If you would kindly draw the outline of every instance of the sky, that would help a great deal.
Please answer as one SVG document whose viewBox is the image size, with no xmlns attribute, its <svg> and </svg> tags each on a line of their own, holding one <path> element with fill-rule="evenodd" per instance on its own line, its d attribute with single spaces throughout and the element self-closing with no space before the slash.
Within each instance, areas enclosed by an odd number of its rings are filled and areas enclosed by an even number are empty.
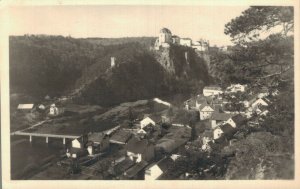
<svg viewBox="0 0 300 189">
<path fill-rule="evenodd" d="M 210 44 L 220 46 L 231 45 L 230 37 L 224 34 L 224 25 L 239 15 L 249 7 L 243 6 L 162 6 L 157 5 L 151 6 L 142 5 L 136 6 L 121 5 L 115 6 L 104 5 L 94 6 L 47 6 L 33 7 L 29 6 L 15 7 L 10 7 L 9 14 L 9 35 L 39 34 L 56 35 L 71 36 L 76 38 L 99 37 L 105 38 L 110 37 L 131 37 L 150 36 L 154 37 L 158 36 L 159 30 L 163 27 L 170 29 L 173 35 L 177 35 L 181 37 L 189 37 L 195 40 L 204 39 L 209 40 Z"/>
</svg>

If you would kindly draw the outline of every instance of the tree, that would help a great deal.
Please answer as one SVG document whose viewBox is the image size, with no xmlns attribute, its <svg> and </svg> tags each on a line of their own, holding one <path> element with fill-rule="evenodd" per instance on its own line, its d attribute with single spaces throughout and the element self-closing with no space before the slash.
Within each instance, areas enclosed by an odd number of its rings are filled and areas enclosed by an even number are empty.
<svg viewBox="0 0 300 189">
<path fill-rule="evenodd" d="M 266 84 L 279 82 L 293 79 L 294 44 L 294 39 L 293 35 L 287 35 L 292 33 L 294 27 L 293 12 L 293 7 L 277 7 L 273 6 L 265 7 L 257 7 L 253 6 L 243 12 L 242 15 L 232 20 L 225 25 L 225 34 L 229 35 L 236 44 L 232 49 L 228 57 L 234 64 L 235 70 L 239 75 L 243 75 L 243 78 L 253 83 L 257 83 L 257 82 Z M 280 26 L 283 28 L 281 32 L 272 31 L 270 35 L 263 39 L 258 37 L 262 33 L 274 29 Z"/>
<path fill-rule="evenodd" d="M 280 33 L 285 36 L 290 32 L 292 32 L 294 28 L 294 19 L 293 21 L 294 12 L 293 7 L 275 6 L 253 6 L 243 12 L 241 16 L 231 20 L 232 21 L 225 25 L 225 29 L 224 33 L 228 35 L 236 42 L 244 42 L 248 39 L 250 40 L 257 39 L 260 35 L 260 31 L 267 31 L 280 25 L 282 29 Z"/>
</svg>

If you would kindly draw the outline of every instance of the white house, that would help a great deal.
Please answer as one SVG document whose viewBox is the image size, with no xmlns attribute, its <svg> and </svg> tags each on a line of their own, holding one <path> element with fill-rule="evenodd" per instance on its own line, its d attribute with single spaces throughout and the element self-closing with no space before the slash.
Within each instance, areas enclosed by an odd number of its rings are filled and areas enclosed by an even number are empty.
<svg viewBox="0 0 300 189">
<path fill-rule="evenodd" d="M 140 122 L 141 129 L 142 129 L 146 126 L 150 124 L 155 125 L 161 121 L 161 116 L 151 115 L 146 115 L 145 114 L 144 119 L 143 118 Z"/>
<path fill-rule="evenodd" d="M 158 162 L 151 165 L 145 169 L 145 180 L 156 180 L 160 178 L 174 162 L 172 158 L 167 157 L 165 158 L 164 158 Z"/>
<path fill-rule="evenodd" d="M 56 104 L 53 104 L 50 106 L 49 115 L 53 115 L 54 116 L 59 114 L 59 110 L 58 109 L 55 105 Z"/>
<path fill-rule="evenodd" d="M 269 102 L 270 101 L 265 98 L 260 98 L 258 99 L 254 102 L 253 102 L 251 106 L 254 110 L 255 109 L 259 106 L 268 106 Z"/>
<path fill-rule="evenodd" d="M 34 105 L 35 104 L 19 104 L 17 108 L 18 110 L 22 110 L 29 111 L 33 109 Z"/>
<path fill-rule="evenodd" d="M 192 40 L 189 38 L 180 38 L 180 45 L 191 47 L 192 45 Z"/>
<path fill-rule="evenodd" d="M 246 88 L 246 85 L 237 84 L 233 84 L 226 88 L 226 91 L 232 93 L 241 92 L 245 92 Z"/>
<path fill-rule="evenodd" d="M 153 120 L 149 117 L 147 117 L 142 120 L 140 122 L 141 129 L 150 124 L 155 125 L 156 124 L 154 120 Z"/>
<path fill-rule="evenodd" d="M 223 93 L 222 89 L 220 87 L 216 86 L 207 86 L 203 88 L 203 95 L 206 96 L 218 95 Z"/>
<path fill-rule="evenodd" d="M 200 120 L 204 120 L 209 119 L 214 111 L 214 109 L 212 107 L 207 104 L 201 104 L 199 108 Z"/>
<path fill-rule="evenodd" d="M 75 148 L 82 148 L 83 147 L 81 141 L 80 143 L 80 139 L 75 139 L 73 140 L 72 141 L 72 147 Z"/>
</svg>

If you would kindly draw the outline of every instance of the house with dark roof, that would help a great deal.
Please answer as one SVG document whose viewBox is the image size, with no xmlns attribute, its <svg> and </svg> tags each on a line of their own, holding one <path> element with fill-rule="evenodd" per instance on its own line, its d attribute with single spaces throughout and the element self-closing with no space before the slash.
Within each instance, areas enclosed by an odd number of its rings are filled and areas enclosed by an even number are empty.
<svg viewBox="0 0 300 189">
<path fill-rule="evenodd" d="M 159 161 L 148 166 L 145 170 L 145 174 L 144 179 L 147 180 L 157 180 L 162 177 L 162 176 L 174 162 L 174 160 L 169 157 L 165 157 Z"/>
<path fill-rule="evenodd" d="M 151 143 L 146 139 L 140 139 L 136 137 L 133 137 L 128 143 L 126 146 L 126 153 L 129 158 L 135 162 L 141 162 L 142 160 L 147 161 L 149 161 L 153 159 L 154 157 L 154 145 Z"/>
<path fill-rule="evenodd" d="M 89 154 L 90 155 L 94 155 L 96 153 L 101 152 L 105 150 L 109 147 L 109 136 L 101 132 L 96 132 L 88 135 L 87 149 Z"/>
<path fill-rule="evenodd" d="M 242 125 L 246 123 L 247 119 L 240 114 L 236 114 L 238 115 L 235 115 L 226 121 L 226 123 L 230 124 L 233 128 L 235 128 Z"/>
<path fill-rule="evenodd" d="M 116 176 L 119 175 L 123 174 L 124 172 L 134 165 L 135 165 L 135 162 L 128 158 L 126 158 L 121 161 L 113 164 L 108 170 L 109 173 Z"/>
<path fill-rule="evenodd" d="M 149 162 L 141 160 L 143 161 L 137 163 L 130 168 L 124 172 L 123 176 L 124 178 L 122 179 L 134 179 L 139 180 L 143 179 L 144 175 L 144 172 L 143 172 L 145 168 L 148 164 L 148 163 Z"/>
<path fill-rule="evenodd" d="M 155 146 L 155 151 L 157 152 L 170 153 L 174 151 L 185 144 L 191 137 L 191 128 L 189 127 L 181 127 L 173 126 L 169 128 L 168 132 L 165 136 L 158 140 Z"/>
<path fill-rule="evenodd" d="M 214 140 L 218 139 L 223 136 L 225 136 L 227 138 L 228 136 L 228 138 L 232 136 L 233 136 L 236 131 L 237 130 L 230 125 L 231 124 L 226 123 L 226 124 L 219 126 L 214 130 L 213 134 L 214 136 L 213 135 Z"/>
<path fill-rule="evenodd" d="M 129 131 L 127 131 L 123 129 L 120 129 L 122 130 L 118 130 L 116 133 L 115 132 L 112 136 L 109 141 L 111 143 L 115 144 L 119 144 L 123 145 L 127 143 L 130 138 L 132 137 L 132 133 Z"/>
<path fill-rule="evenodd" d="M 235 115 L 233 114 L 227 113 L 223 113 L 213 112 L 211 118 L 210 117 L 211 124 L 211 128 L 214 129 L 219 125 L 227 121 L 233 116 Z"/>
<path fill-rule="evenodd" d="M 144 120 L 143 118 L 140 122 L 141 129 L 142 129 L 146 126 L 150 124 L 154 125 L 159 124 L 162 120 L 161 116 L 159 115 L 152 114 L 154 115 L 145 114 L 147 115 L 144 115 Z"/>
</svg>

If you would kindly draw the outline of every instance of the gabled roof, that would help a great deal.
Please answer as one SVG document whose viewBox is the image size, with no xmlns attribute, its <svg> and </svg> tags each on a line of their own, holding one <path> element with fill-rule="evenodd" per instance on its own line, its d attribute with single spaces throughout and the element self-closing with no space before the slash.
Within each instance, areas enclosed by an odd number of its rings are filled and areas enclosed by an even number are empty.
<svg viewBox="0 0 300 189">
<path fill-rule="evenodd" d="M 245 119 L 241 114 L 236 114 L 238 115 L 235 115 L 231 118 L 237 125 L 240 124 L 244 123 L 246 121 L 246 117 Z"/>
<path fill-rule="evenodd" d="M 230 118 L 234 116 L 233 114 L 225 113 L 220 113 L 214 112 L 211 117 L 211 120 L 226 121 Z"/>
<path fill-rule="evenodd" d="M 126 158 L 126 159 L 115 165 L 114 168 L 113 168 L 116 175 L 122 174 L 125 170 L 129 169 L 130 167 L 134 165 L 134 162 L 128 158 Z"/>
<path fill-rule="evenodd" d="M 125 172 L 125 175 L 130 178 L 134 177 L 136 175 L 148 165 L 148 162 L 142 160 L 142 161 L 136 164 L 129 169 Z"/>
<path fill-rule="evenodd" d="M 160 31 L 160 33 L 167 33 L 171 34 L 171 31 L 167 28 L 162 28 Z"/>
<path fill-rule="evenodd" d="M 121 144 L 125 144 L 129 139 L 132 135 L 129 131 L 124 130 L 120 130 L 118 131 L 110 138 L 110 142 L 113 143 Z"/>
<path fill-rule="evenodd" d="M 93 133 L 89 135 L 88 136 L 88 140 L 93 142 L 97 142 L 101 143 L 106 136 L 104 133 L 100 132 L 95 132 L 97 133 Z"/>
<path fill-rule="evenodd" d="M 213 135 L 213 131 L 211 130 L 205 130 L 202 135 L 204 137 L 210 137 L 210 139 Z"/>
<path fill-rule="evenodd" d="M 149 115 L 151 114 L 145 114 L 144 117 L 144 119 L 148 117 L 156 123 L 160 122 L 161 120 L 161 115 L 153 114 Z"/>
<path fill-rule="evenodd" d="M 213 85 L 209 86 L 204 87 L 203 91 L 204 90 L 222 90 L 221 87 L 217 86 L 214 86 Z"/>
<path fill-rule="evenodd" d="M 200 104 L 207 103 L 207 98 L 206 100 L 205 96 L 201 95 L 198 95 L 196 99 L 197 103 Z"/>
<path fill-rule="evenodd" d="M 235 129 L 229 124 L 227 123 L 225 124 L 220 126 L 220 129 L 225 133 L 230 133 L 234 132 Z"/>
<path fill-rule="evenodd" d="M 25 109 L 29 110 L 33 108 L 34 104 L 19 104 L 17 108 L 18 109 Z"/>
<path fill-rule="evenodd" d="M 171 157 L 167 157 L 162 159 L 158 162 L 157 161 L 157 166 L 163 171 L 161 172 L 166 172 L 170 166 L 174 163 L 173 159 L 169 158 Z"/>
<path fill-rule="evenodd" d="M 201 111 L 207 106 L 211 108 L 212 109 L 213 109 L 210 105 L 206 104 L 201 104 L 199 108 L 200 112 Z"/>
<path fill-rule="evenodd" d="M 148 141 L 149 140 L 143 139 L 141 140 L 135 137 L 133 137 L 128 143 L 126 147 L 127 151 L 133 152 L 133 153 L 137 154 L 141 154 L 145 152 L 149 146 L 150 145 Z"/>
</svg>

